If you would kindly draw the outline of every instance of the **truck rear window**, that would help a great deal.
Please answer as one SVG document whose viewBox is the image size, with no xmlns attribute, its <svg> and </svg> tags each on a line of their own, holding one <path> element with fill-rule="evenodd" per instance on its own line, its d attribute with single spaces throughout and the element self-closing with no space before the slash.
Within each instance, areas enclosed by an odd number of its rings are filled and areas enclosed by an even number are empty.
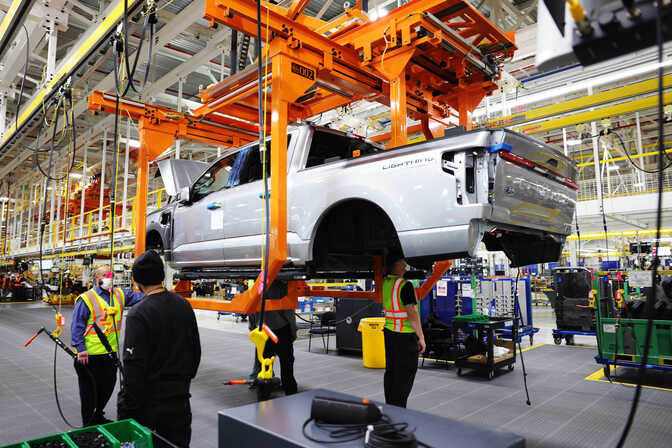
<svg viewBox="0 0 672 448">
<path fill-rule="evenodd" d="M 315 130 L 313 137 L 306 164 L 306 168 L 309 168 L 343 160 L 348 160 L 374 154 L 382 149 L 362 139 L 334 133 L 319 130 Z"/>
</svg>

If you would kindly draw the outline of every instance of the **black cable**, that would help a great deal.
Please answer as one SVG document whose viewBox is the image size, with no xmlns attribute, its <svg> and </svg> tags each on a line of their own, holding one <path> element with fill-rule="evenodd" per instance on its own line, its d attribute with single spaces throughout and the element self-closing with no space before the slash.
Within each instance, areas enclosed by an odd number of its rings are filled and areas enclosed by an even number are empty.
<svg viewBox="0 0 672 448">
<path fill-rule="evenodd" d="M 39 120 L 40 124 L 37 134 L 35 146 L 35 160 L 39 170 L 46 178 L 44 194 L 42 202 L 42 222 L 40 223 L 39 246 L 39 259 L 40 275 L 41 291 L 44 291 L 43 262 L 43 246 L 44 234 L 47 224 L 46 211 L 46 207 L 48 195 L 48 186 L 49 181 L 53 182 L 52 188 L 56 187 L 55 182 L 61 180 L 70 175 L 71 170 L 74 166 L 74 162 L 76 149 L 76 133 L 73 114 L 72 95 L 69 95 L 70 101 L 70 110 L 72 122 L 70 124 L 70 129 L 72 141 L 72 156 L 70 166 L 64 176 L 58 177 L 51 175 L 53 163 L 55 131 L 58 125 L 58 110 L 63 101 L 65 92 L 58 99 L 53 126 L 51 146 L 49 150 L 49 158 L 47 172 L 45 173 L 39 161 L 39 138 L 44 120 Z M 68 115 L 66 112 L 66 128 L 68 123 Z M 49 220 L 54 219 L 50 215 Z M 56 309 L 53 303 L 52 308 Z"/>
<path fill-rule="evenodd" d="M 118 94 L 115 99 L 114 142 L 114 149 L 112 157 L 112 175 L 113 179 L 112 184 L 112 188 L 110 192 L 110 271 L 113 272 L 114 264 L 114 233 L 116 206 L 117 173 L 117 161 L 119 149 L 119 107 L 120 97 Z M 112 276 L 111 288 L 114 288 L 114 275 Z"/>
<path fill-rule="evenodd" d="M 577 235 L 577 243 L 578 241 L 577 248 L 577 267 L 581 266 L 580 265 L 580 252 L 581 246 L 580 231 L 578 221 L 578 212 L 575 211 L 575 224 Z"/>
<path fill-rule="evenodd" d="M 21 83 L 20 91 L 15 111 L 15 133 L 18 128 L 18 116 L 22 99 L 29 61 L 30 49 L 30 43 L 29 34 L 24 23 L 23 27 L 26 37 L 26 54 L 24 66 L 24 71 Z"/>
<path fill-rule="evenodd" d="M 397 423 L 391 423 L 388 415 L 383 415 L 379 422 L 372 424 L 331 424 L 315 420 L 311 417 L 306 420 L 302 426 L 302 433 L 305 438 L 313 442 L 323 444 L 337 444 L 349 442 L 364 438 L 364 446 L 370 448 L 413 448 L 417 446 L 431 447 L 427 444 L 417 440 L 413 432 L 408 431 L 408 423 L 403 422 Z M 311 422 L 314 422 L 314 426 L 327 434 L 330 439 L 319 439 L 310 435 L 307 430 Z"/>
<path fill-rule="evenodd" d="M 652 266 L 652 280 L 651 297 L 647 297 L 646 303 L 647 321 L 645 343 L 638 374 L 638 381 L 629 415 L 617 445 L 620 448 L 624 446 L 635 418 L 641 394 L 642 386 L 645 379 L 652 334 L 654 315 L 654 307 L 657 292 L 656 277 L 659 261 L 659 250 L 661 233 L 662 219 L 663 177 L 664 132 L 663 85 L 663 45 L 662 28 L 663 2 L 658 0 L 657 5 L 658 13 L 656 17 L 656 33 L 658 49 L 658 137 L 658 197 L 656 223 L 656 250 Z"/>
<path fill-rule="evenodd" d="M 518 320 L 518 316 L 516 316 L 516 305 L 518 305 L 518 309 L 520 309 L 520 306 L 518 302 L 518 283 L 520 272 L 520 268 L 518 268 L 514 287 L 514 325 L 515 335 L 512 335 L 512 339 L 514 343 L 514 351 L 517 342 L 520 357 L 523 376 L 523 382 L 526 395 L 526 404 L 531 407 L 531 403 L 527 383 L 527 373 L 526 371 L 521 343 L 522 337 L 519 340 L 518 335 L 518 331 L 519 325 Z"/>
<path fill-rule="evenodd" d="M 128 24 L 128 0 L 124 0 L 124 11 L 122 20 L 124 37 L 123 40 L 125 66 L 128 83 L 122 96 L 123 96 L 128 92 L 129 86 L 135 93 L 141 93 L 134 87 L 133 80 L 137 67 L 144 40 L 146 28 L 149 20 L 149 14 L 146 14 L 141 33 L 141 35 L 136 52 L 132 70 L 131 70 L 129 62 L 128 39 L 129 39 Z M 148 69 L 146 72 L 149 72 L 149 64 Z"/>
<path fill-rule="evenodd" d="M 54 350 L 53 371 L 53 375 L 54 393 L 58 411 L 63 421 L 70 427 L 74 429 L 80 428 L 72 424 L 68 421 L 63 412 L 61 407 L 58 393 L 56 367 L 57 355 L 58 345 L 54 344 Z"/>
<path fill-rule="evenodd" d="M 598 186 L 600 194 L 600 208 L 603 226 L 604 238 L 605 242 L 607 265 L 607 271 L 609 267 L 609 254 L 608 231 L 606 219 L 606 214 L 604 206 L 604 197 L 602 172 L 599 166 L 595 168 L 596 174 L 596 181 L 600 183 Z M 599 147 L 599 140 L 602 136 L 602 131 L 597 138 L 597 143 Z"/>
<path fill-rule="evenodd" d="M 264 121 L 264 103 L 263 98 L 264 86 L 262 56 L 261 51 L 261 0 L 256 0 L 257 6 L 257 36 L 255 43 L 258 61 L 257 68 L 258 80 L 259 136 L 259 145 L 261 162 L 265 163 L 267 150 L 264 137 L 265 132 Z M 262 278 L 262 296 L 260 313 L 258 329 L 261 331 L 264 323 L 264 319 L 266 300 L 270 239 L 270 205 L 268 183 L 268 176 L 264 175 L 265 226 L 265 245 Z"/>
<path fill-rule="evenodd" d="M 128 1 L 124 0 L 124 7 L 121 36 L 118 35 L 111 40 L 115 57 L 114 66 L 115 86 L 117 95 L 121 96 L 125 96 L 131 88 L 135 93 L 141 93 L 147 82 L 149 74 L 151 70 L 151 57 L 153 46 L 154 26 L 157 22 L 156 15 L 156 9 L 153 5 L 144 11 L 144 20 L 132 68 L 129 61 L 128 40 L 129 36 L 128 27 Z M 134 86 L 133 78 L 134 80 L 148 25 L 150 29 L 150 36 L 148 58 L 142 86 L 139 90 Z M 120 85 L 119 75 L 120 73 L 126 77 L 128 82 L 122 89 Z M 121 64 L 121 54 L 124 58 L 124 65 Z"/>
<path fill-rule="evenodd" d="M 618 139 L 623 151 L 625 154 L 630 164 L 636 169 L 642 172 L 650 174 L 657 174 L 661 171 L 665 170 L 672 166 L 672 159 L 664 150 L 663 153 L 671 162 L 661 168 L 654 170 L 648 170 L 636 164 L 632 159 L 619 133 L 614 130 L 608 130 L 607 133 L 611 133 L 615 135 Z"/>
</svg>

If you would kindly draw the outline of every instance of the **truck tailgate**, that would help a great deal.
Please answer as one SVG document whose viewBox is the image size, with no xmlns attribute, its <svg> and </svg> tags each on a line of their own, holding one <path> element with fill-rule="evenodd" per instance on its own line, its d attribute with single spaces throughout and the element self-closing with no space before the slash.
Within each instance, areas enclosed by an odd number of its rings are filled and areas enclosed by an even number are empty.
<svg viewBox="0 0 672 448">
<path fill-rule="evenodd" d="M 492 157 L 489 169 L 490 187 L 490 201 L 493 207 L 492 221 L 564 235 L 571 233 L 571 227 L 577 196 L 578 187 L 576 183 L 577 169 L 574 163 L 562 154 L 549 146 L 528 137 L 502 130 L 494 132 L 492 136 L 494 149 L 499 150 L 497 158 Z"/>
</svg>

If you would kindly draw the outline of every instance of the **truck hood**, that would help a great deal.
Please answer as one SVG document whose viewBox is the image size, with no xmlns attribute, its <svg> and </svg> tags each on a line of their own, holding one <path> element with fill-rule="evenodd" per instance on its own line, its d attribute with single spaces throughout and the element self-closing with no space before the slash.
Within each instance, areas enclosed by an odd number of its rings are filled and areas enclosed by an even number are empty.
<svg viewBox="0 0 672 448">
<path fill-rule="evenodd" d="M 166 159 L 158 162 L 157 163 L 165 188 L 166 192 L 169 196 L 174 196 L 185 186 L 190 187 L 201 174 L 209 167 L 209 163 L 197 161 L 176 159 Z"/>
</svg>

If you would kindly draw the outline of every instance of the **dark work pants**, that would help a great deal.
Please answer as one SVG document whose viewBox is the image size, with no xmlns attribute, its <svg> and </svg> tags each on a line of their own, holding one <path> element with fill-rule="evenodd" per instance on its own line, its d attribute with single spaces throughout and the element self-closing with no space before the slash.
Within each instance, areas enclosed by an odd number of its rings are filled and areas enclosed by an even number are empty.
<svg viewBox="0 0 672 448">
<path fill-rule="evenodd" d="M 185 448 L 189 446 L 191 437 L 191 433 L 192 415 L 190 407 L 190 402 L 188 397 L 172 397 L 170 398 L 150 398 L 142 413 L 143 415 L 139 422 L 143 425 L 153 430 L 163 437 L 177 446 Z M 172 448 L 155 436 L 153 438 L 155 448 Z"/>
<path fill-rule="evenodd" d="M 384 390 L 386 403 L 405 408 L 411 391 L 418 366 L 418 352 L 417 337 L 415 333 L 399 333 L 385 329 L 384 334 L 386 362 L 386 367 L 384 377 Z"/>
<path fill-rule="evenodd" d="M 115 387 L 117 378 L 115 365 L 109 355 L 89 355 L 88 364 L 80 364 L 76 360 L 74 364 L 78 377 L 81 406 L 82 421 L 84 426 L 88 426 L 103 423 L 104 413 L 104 409 L 110 398 Z"/>
<path fill-rule="evenodd" d="M 287 396 L 297 392 L 297 383 L 294 377 L 293 369 L 294 367 L 294 359 L 293 344 L 290 326 L 288 325 L 273 331 L 279 339 L 277 344 L 269 339 L 266 344 L 263 357 L 268 358 L 276 354 L 280 359 L 281 376 L 282 386 Z"/>
</svg>

